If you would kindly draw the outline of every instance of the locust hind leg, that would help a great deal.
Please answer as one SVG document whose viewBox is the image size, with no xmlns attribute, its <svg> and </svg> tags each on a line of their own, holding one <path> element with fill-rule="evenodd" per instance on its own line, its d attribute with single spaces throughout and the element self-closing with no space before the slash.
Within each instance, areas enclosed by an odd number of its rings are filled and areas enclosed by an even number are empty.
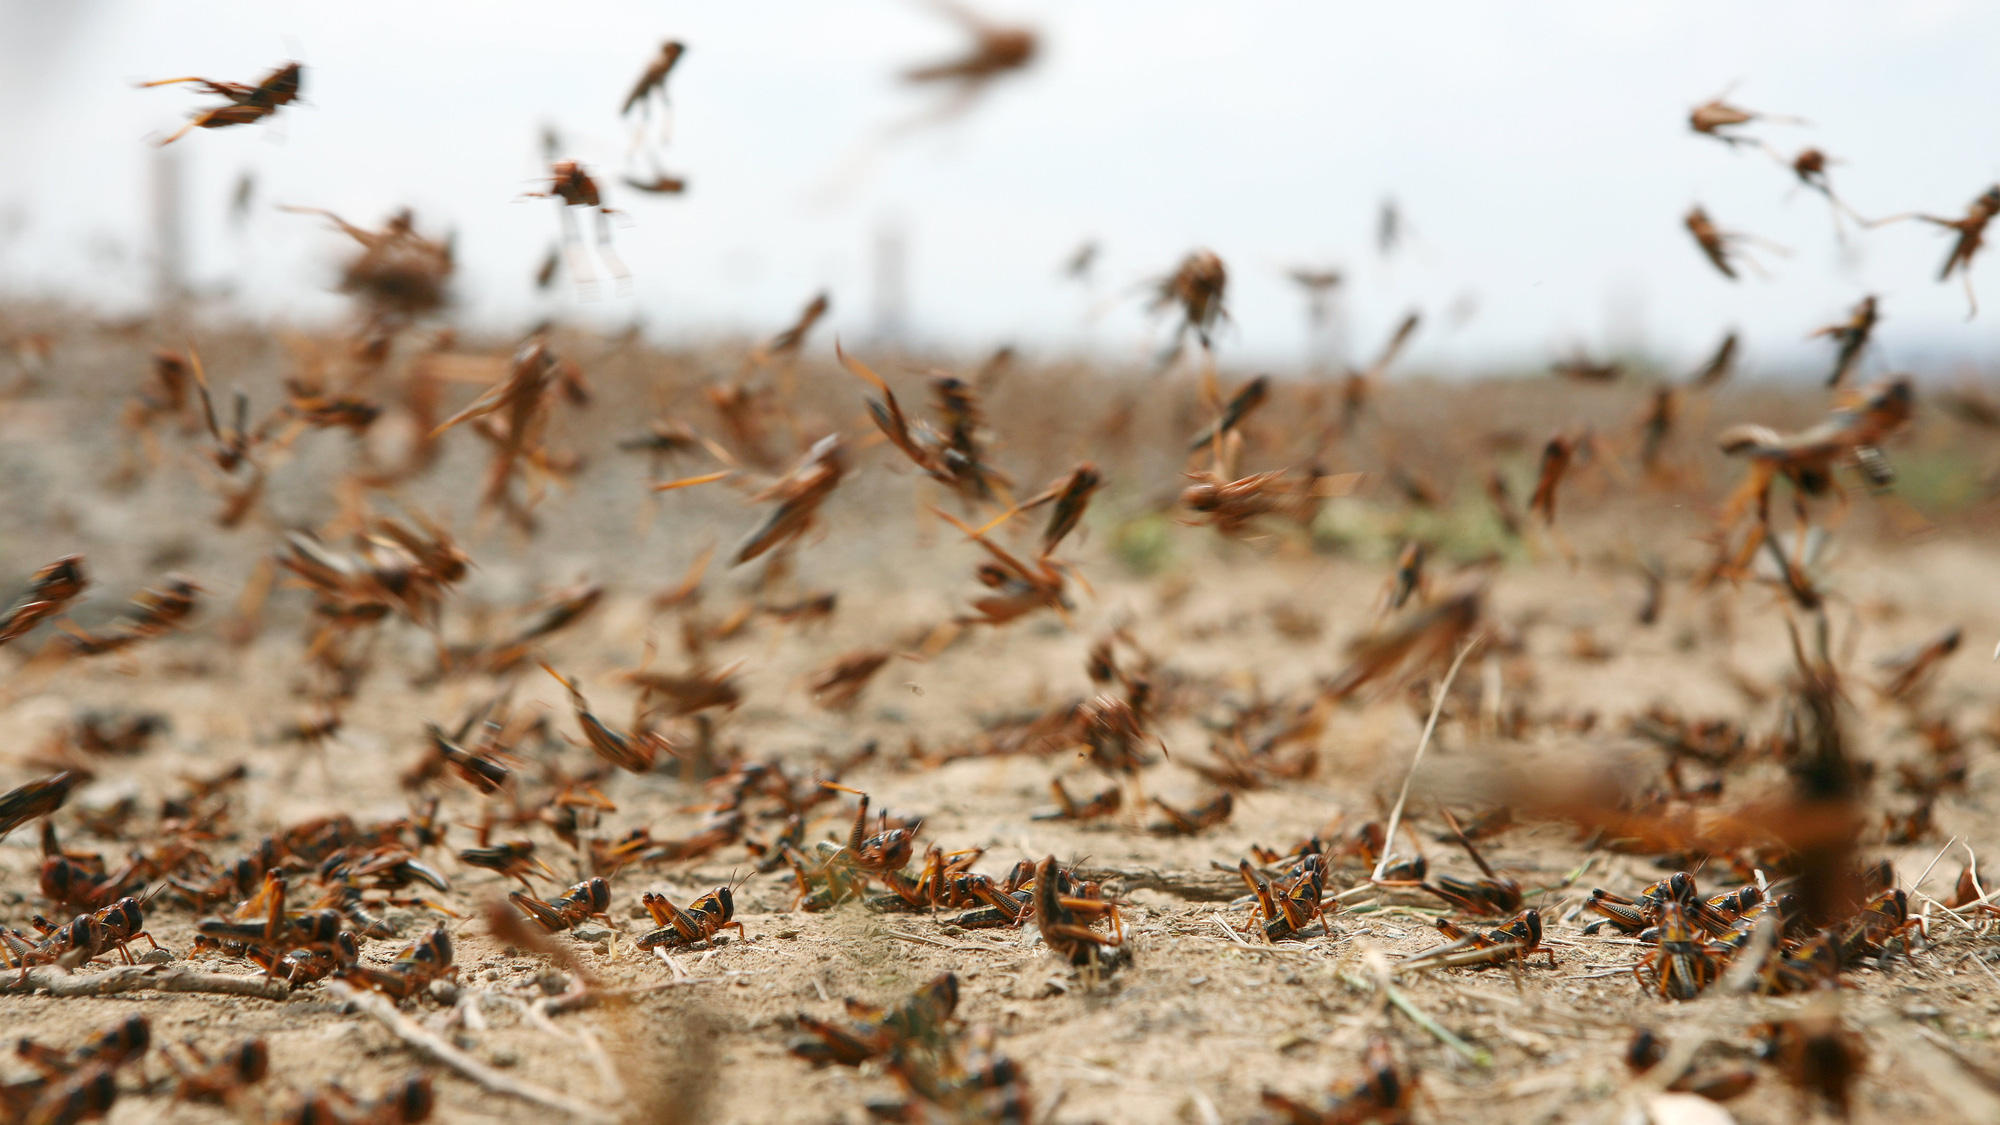
<svg viewBox="0 0 2000 1125">
<path fill-rule="evenodd" d="M 579 300 L 588 301 L 596 299 L 598 292 L 598 283 L 583 245 L 581 235 L 569 208 L 565 206 L 559 212 L 562 253 L 565 262 L 575 283 Z"/>
<path fill-rule="evenodd" d="M 610 215 L 609 209 L 599 208 L 596 215 L 596 246 L 599 257 L 608 267 L 616 285 L 618 295 L 630 295 L 633 283 L 631 273 L 613 248 Z"/>
</svg>

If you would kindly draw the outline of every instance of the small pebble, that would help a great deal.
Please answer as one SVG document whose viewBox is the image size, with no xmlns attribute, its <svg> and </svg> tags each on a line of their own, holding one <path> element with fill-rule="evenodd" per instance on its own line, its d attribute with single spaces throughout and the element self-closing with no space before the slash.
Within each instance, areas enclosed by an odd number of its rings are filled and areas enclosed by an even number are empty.
<svg viewBox="0 0 2000 1125">
<path fill-rule="evenodd" d="M 150 949 L 138 957 L 139 962 L 147 964 L 160 964 L 169 963 L 176 959 L 170 950 L 163 948 L 158 949 Z"/>
<path fill-rule="evenodd" d="M 513 1051 L 504 1049 L 493 1052 L 490 1057 L 490 1064 L 498 1068 L 510 1068 L 516 1066 L 520 1061 L 519 1055 Z"/>
<path fill-rule="evenodd" d="M 579 926 L 572 931 L 573 935 L 584 942 L 595 943 L 608 941 L 612 935 L 612 931 L 601 927 Z"/>
</svg>

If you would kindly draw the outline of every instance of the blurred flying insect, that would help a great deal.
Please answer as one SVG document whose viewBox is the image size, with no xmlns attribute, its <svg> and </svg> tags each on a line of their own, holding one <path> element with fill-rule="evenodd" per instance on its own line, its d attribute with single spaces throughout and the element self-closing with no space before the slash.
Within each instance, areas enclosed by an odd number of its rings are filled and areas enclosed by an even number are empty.
<svg viewBox="0 0 2000 1125">
<path fill-rule="evenodd" d="M 891 658 L 891 653 L 881 649 L 863 648 L 843 655 L 813 675 L 805 686 L 815 704 L 825 710 L 840 713 L 852 711 L 868 684 Z"/>
<path fill-rule="evenodd" d="M 1590 383 L 1607 383 L 1617 381 L 1624 373 L 1624 365 L 1616 360 L 1599 362 L 1582 355 L 1576 355 L 1569 358 L 1552 363 L 1549 369 L 1556 375 L 1579 382 Z"/>
<path fill-rule="evenodd" d="M 959 1001 L 960 985 L 956 975 L 946 971 L 891 1009 L 850 999 L 846 1003 L 847 1013 L 857 1021 L 850 1030 L 801 1014 L 798 1018 L 800 1027 L 815 1038 L 794 1043 L 790 1053 L 819 1065 L 858 1066 L 872 1058 L 923 1050 L 942 1041 Z"/>
<path fill-rule="evenodd" d="M 1054 820 L 1085 821 L 1114 815 L 1122 805 L 1123 791 L 1116 784 L 1093 796 L 1080 800 L 1072 796 L 1059 779 L 1051 779 L 1050 788 L 1058 805 L 1053 812 L 1041 812 L 1033 815 L 1034 820 Z"/>
<path fill-rule="evenodd" d="M 940 399 L 939 411 L 949 429 L 944 434 L 923 421 L 911 422 L 882 378 L 836 345 L 836 354 L 847 370 L 876 389 L 883 397 L 868 400 L 869 413 L 885 437 L 917 467 L 934 480 L 952 489 L 968 502 L 992 499 L 1007 487 L 1007 477 L 986 463 L 978 434 L 979 416 L 977 401 L 970 385 L 949 376 L 934 383 Z"/>
<path fill-rule="evenodd" d="M 1348 698 L 1365 685 L 1400 673 L 1414 676 L 1445 667 L 1467 638 L 1473 638 L 1482 614 L 1484 585 L 1476 582 L 1420 607 L 1416 607 L 1374 633 L 1358 638 L 1348 646 L 1349 665 L 1322 688 L 1325 696 L 1333 701 Z"/>
<path fill-rule="evenodd" d="M 666 40 L 628 94 L 620 110 L 621 116 L 626 115 L 653 99 L 655 95 L 662 104 L 667 104 L 666 83 L 671 73 L 686 50 L 685 44 L 677 40 Z"/>
<path fill-rule="evenodd" d="M 264 441 L 264 433 L 249 429 L 249 398 L 240 388 L 235 392 L 232 424 L 227 427 L 219 426 L 201 358 L 190 341 L 188 359 L 202 405 L 204 422 L 214 444 L 209 457 L 224 476 L 234 475 L 240 467 L 248 466 L 243 485 L 224 490 L 224 506 L 216 521 L 226 529 L 239 524 L 264 492 L 265 470 L 252 451 Z"/>
<path fill-rule="evenodd" d="M 568 266 L 581 294 L 587 297 L 595 296 L 595 275 L 585 254 L 580 231 L 570 209 L 580 207 L 594 213 L 597 253 L 621 288 L 630 285 L 631 274 L 612 247 L 611 218 L 621 213 L 605 205 L 597 182 L 577 160 L 560 160 L 552 163 L 549 187 L 524 194 L 530 198 L 552 198 L 558 200 L 562 242 Z"/>
<path fill-rule="evenodd" d="M 1809 147 L 1801 150 L 1788 161 L 1773 151 L 1772 156 L 1788 169 L 1802 186 L 1820 193 L 1828 201 L 1833 217 L 1837 237 L 1845 242 L 1845 231 L 1842 222 L 1843 213 L 1865 223 L 1833 192 L 1828 171 L 1835 160 L 1817 147 Z"/>
<path fill-rule="evenodd" d="M 588 615 L 602 600 L 604 588 L 601 584 L 585 581 L 576 585 L 560 589 L 525 606 L 523 611 L 534 610 L 513 634 L 495 647 L 489 662 L 496 667 L 505 667 L 528 649 L 531 643 L 573 626 Z"/>
<path fill-rule="evenodd" d="M 1755 236 L 1739 232 L 1726 231 L 1717 226 L 1701 206 L 1695 205 L 1684 217 L 1684 224 L 1708 260 L 1728 279 L 1737 280 L 1735 261 L 1739 259 L 1757 268 L 1754 260 L 1742 255 L 1734 248 L 1745 242 L 1755 240 Z M 1775 251 L 1783 253 L 1782 248 L 1766 243 Z"/>
<path fill-rule="evenodd" d="M 1076 247 L 1064 261 L 1061 270 L 1063 276 L 1087 285 L 1090 283 L 1093 269 L 1101 252 L 1101 245 L 1096 239 L 1087 239 Z"/>
<path fill-rule="evenodd" d="M 1270 389 L 1270 376 L 1258 376 L 1247 383 L 1230 399 L 1215 422 L 1198 434 L 1188 447 L 1189 454 L 1198 453 L 1226 436 L 1268 400 Z"/>
<path fill-rule="evenodd" d="M 83 568 L 83 555 L 68 555 L 42 567 L 32 575 L 29 587 L 0 617 L 0 647 L 23 636 L 45 620 L 58 614 L 87 587 L 88 581 Z"/>
<path fill-rule="evenodd" d="M 672 748 L 665 739 L 652 730 L 640 729 L 628 734 L 605 723 L 589 710 L 587 701 L 574 681 L 565 677 L 544 661 L 538 661 L 541 667 L 565 687 L 569 694 L 579 724 L 591 749 L 611 765 L 635 773 L 644 774 L 652 769 L 661 750 L 672 753 Z"/>
<path fill-rule="evenodd" d="M 1821 1000 L 1797 1016 L 1765 1024 L 1759 1052 L 1799 1094 L 1798 1116 L 1804 1119 L 1811 1111 L 1809 1103 L 1818 1101 L 1843 1121 L 1849 1117 L 1854 1085 L 1866 1071 L 1869 1053 L 1862 1036 L 1844 1027 L 1828 993 Z"/>
<path fill-rule="evenodd" d="M 77 773 L 63 772 L 53 776 L 26 783 L 0 796 L 0 839 L 16 828 L 30 821 L 51 815 L 63 806 L 72 790 L 85 779 Z"/>
<path fill-rule="evenodd" d="M 1234 798 L 1226 789 L 1207 802 L 1189 809 L 1179 809 L 1156 797 L 1149 802 L 1165 814 L 1165 819 L 1150 826 L 1148 830 L 1157 835 L 1184 836 L 1197 834 L 1209 828 L 1227 821 L 1233 812 Z"/>
<path fill-rule="evenodd" d="M 952 0 L 933 0 L 934 8 L 958 22 L 973 38 L 963 54 L 904 70 L 902 80 L 913 85 L 948 85 L 951 91 L 935 110 L 912 125 L 949 121 L 969 112 L 996 79 L 1027 69 L 1035 59 L 1039 45 L 1038 35 L 1031 28 L 996 24 Z"/>
<path fill-rule="evenodd" d="M 1095 463 L 1085 462 L 1076 466 L 1070 473 L 1056 481 L 1041 493 L 1022 502 L 1018 509 L 1026 511 L 1044 504 L 1054 504 L 1042 536 L 1042 556 L 1047 557 L 1079 523 L 1092 495 L 1103 485 L 1102 477 Z"/>
<path fill-rule="evenodd" d="M 528 877 L 529 872 L 538 871 L 551 878 L 556 878 L 555 872 L 535 855 L 535 845 L 532 841 L 520 840 L 499 845 L 462 849 L 457 856 L 462 863 L 494 871 L 504 876 L 518 880 L 529 890 L 533 889 Z"/>
<path fill-rule="evenodd" d="M 544 442 L 561 366 L 541 335 L 533 335 L 523 342 L 513 356 L 506 377 L 483 392 L 468 405 L 433 428 L 429 437 L 434 439 L 461 423 L 480 421 L 479 432 L 494 448 L 481 486 L 480 507 L 498 509 L 519 526 L 530 529 L 534 524 L 529 510 L 539 498 L 539 491 L 531 489 L 524 500 L 516 495 L 513 481 L 527 469 L 538 473 L 531 481 L 556 475 Z"/>
<path fill-rule="evenodd" d="M 320 215 L 362 248 L 343 268 L 339 289 L 361 300 L 376 321 L 398 324 L 442 309 L 449 301 L 448 284 L 456 266 L 452 238 L 434 239 L 418 234 L 414 212 L 406 208 L 392 214 L 379 230 L 369 230 L 350 223 L 328 209 L 287 206 L 279 208 L 290 213 Z"/>
<path fill-rule="evenodd" d="M 1955 652 L 1961 644 L 1963 633 L 1960 627 L 1952 626 L 1927 642 L 1879 659 L 1875 663 L 1887 676 L 1880 689 L 1884 698 L 1911 705 L 1920 703 L 1927 694 L 1943 661 Z"/>
<path fill-rule="evenodd" d="M 1578 440 L 1571 435 L 1557 434 L 1546 443 L 1541 456 L 1536 485 L 1529 504 L 1530 513 L 1541 517 L 1546 526 L 1553 527 L 1555 522 L 1557 489 L 1570 466 L 1577 450 Z"/>
<path fill-rule="evenodd" d="M 1418 1089 L 1416 1072 L 1399 1067 L 1388 1040 L 1378 1035 L 1370 1039 L 1361 1076 L 1335 1085 L 1331 1093 L 1313 1103 L 1301 1102 L 1267 1087 L 1259 1095 L 1264 1107 L 1276 1113 L 1282 1125 L 1408 1125 L 1412 1121 Z"/>
<path fill-rule="evenodd" d="M 1316 334 L 1327 329 L 1333 320 L 1335 299 L 1344 281 L 1344 274 L 1339 269 L 1296 267 L 1287 271 L 1286 276 L 1305 293 L 1307 304 L 1307 324 L 1309 332 Z"/>
<path fill-rule="evenodd" d="M 1485 491 L 1494 508 L 1494 512 L 1504 531 L 1513 538 L 1521 538 L 1522 522 L 1505 477 L 1498 468 L 1489 470 L 1485 482 Z"/>
<path fill-rule="evenodd" d="M 1724 132 L 1758 121 L 1768 121 L 1776 123 L 1805 124 L 1801 118 L 1760 113 L 1729 104 L 1723 100 L 1729 95 L 1725 93 L 1695 107 L 1689 114 L 1689 125 L 1694 132 L 1715 138 L 1733 147 L 1745 143 L 1762 144 L 1753 138 L 1734 131 Z"/>
<path fill-rule="evenodd" d="M 1806 530 L 1806 499 L 1834 490 L 1844 508 L 1847 496 L 1833 476 L 1839 465 L 1858 463 L 1863 450 L 1872 450 L 1907 423 L 1914 409 L 1914 384 L 1905 376 L 1885 381 L 1835 411 L 1822 423 L 1793 435 L 1784 435 L 1767 427 L 1753 424 L 1733 426 L 1717 436 L 1724 454 L 1745 457 L 1751 463 L 1744 479 L 1723 506 L 1721 532 L 1726 538 L 1747 513 L 1754 513 L 1754 524 L 1740 547 L 1733 554 L 1725 553 L 1714 572 L 1719 577 L 1739 576 L 1771 531 L 1770 498 L 1773 483 L 1780 477 L 1792 482 L 1802 544 Z"/>
<path fill-rule="evenodd" d="M 269 1070 L 269 1051 L 264 1039 L 251 1038 L 241 1042 L 218 1057 L 211 1058 L 190 1040 L 183 1047 L 189 1061 L 185 1062 L 172 1052 L 162 1051 L 177 1079 L 174 1095 L 176 1101 L 227 1103 L 241 1096 L 247 1087 L 263 1079 Z"/>
<path fill-rule="evenodd" d="M 1835 366 L 1827 382 L 1827 387 L 1837 387 L 1847 379 L 1866 349 L 1879 319 L 1877 297 L 1871 294 L 1864 297 L 1851 311 L 1845 322 L 1824 327 L 1812 332 L 1811 337 L 1830 337 L 1838 347 Z"/>
<path fill-rule="evenodd" d="M 179 575 L 168 574 L 156 587 L 141 589 L 109 630 L 93 634 L 77 628 L 51 639 L 50 649 L 60 655 L 93 656 L 121 650 L 141 641 L 160 636 L 181 624 L 195 609 L 202 587 Z"/>
<path fill-rule="evenodd" d="M 92 1119 L 102 1119 L 108 1115 L 119 1095 L 115 1069 L 106 1064 L 91 1064 L 43 1086 L 36 1083 L 38 1091 L 13 1119 L 27 1125 L 74 1125 Z M 11 1093 L 13 1087 L 0 1087 L 0 1096 Z M 9 1108 L 5 1102 L 0 1102 L 0 1109 Z"/>
<path fill-rule="evenodd" d="M 1654 387 L 1639 423 L 1641 467 L 1648 475 L 1657 479 L 1662 477 L 1664 472 L 1663 457 L 1680 409 L 1680 389 L 1668 383 L 1662 383 Z"/>
<path fill-rule="evenodd" d="M 971 527 L 942 509 L 933 507 L 932 512 L 970 537 L 993 556 L 993 560 L 980 565 L 977 571 L 978 580 L 995 593 L 973 600 L 973 613 L 956 618 L 956 625 L 981 624 L 1001 626 L 1042 608 L 1050 608 L 1066 620 L 1073 605 L 1065 593 L 1069 567 L 1043 553 L 1031 566 L 991 541 L 981 530 Z"/>
<path fill-rule="evenodd" d="M 1787 165 L 1802 185 L 1822 193 L 1830 199 L 1834 199 L 1827 176 L 1827 170 L 1832 160 L 1826 153 L 1816 147 L 1809 147 L 1800 151 Z"/>
<path fill-rule="evenodd" d="M 1381 603 L 1382 613 L 1399 611 L 1414 598 L 1421 602 L 1426 600 L 1429 584 L 1424 570 L 1428 552 L 1426 546 L 1421 540 L 1411 540 L 1403 545 L 1399 552 L 1396 566 L 1385 588 Z"/>
<path fill-rule="evenodd" d="M 1709 390 L 1727 380 L 1733 371 L 1740 338 L 1737 332 L 1729 331 L 1710 357 L 1690 378 L 1688 384 L 1694 390 Z"/>
<path fill-rule="evenodd" d="M 1969 306 L 1968 321 L 1977 315 L 1977 302 L 1970 275 L 1973 259 L 1982 248 L 1986 229 L 1995 216 L 2000 214 L 2000 184 L 1994 184 L 1971 202 L 1964 217 L 1953 219 L 1915 212 L 1908 212 L 1876 220 L 1863 220 L 1865 226 L 1875 227 L 1914 218 L 1954 231 L 1957 237 L 1938 275 L 1939 282 L 1948 281 L 1954 272 L 1959 274 L 1965 287 Z"/>
<path fill-rule="evenodd" d="M 799 354 L 812 330 L 831 310 L 830 294 L 824 290 L 813 296 L 801 310 L 795 321 L 769 339 L 752 354 L 751 362 L 760 366 L 778 360 L 791 360 Z"/>
<path fill-rule="evenodd" d="M 1227 282 L 1227 270 L 1221 258 L 1210 250 L 1196 249 L 1184 257 L 1173 273 L 1157 281 L 1151 308 L 1155 312 L 1177 306 L 1182 316 L 1170 344 L 1161 355 L 1162 363 L 1171 363 L 1179 354 L 1186 335 L 1192 332 L 1205 350 L 1212 350 L 1212 334 L 1217 325 L 1230 318 L 1224 304 Z"/>
<path fill-rule="evenodd" d="M 1939 274 L 1939 281 L 1946 281 L 1956 269 L 1963 281 L 1969 301 L 1968 320 L 1977 314 L 1977 303 L 1970 272 L 1974 257 L 1982 247 L 1986 227 L 2000 210 L 2000 185 L 1994 185 L 1974 200 L 1963 218 L 1949 219 L 1925 215 L 1919 217 L 1934 224 L 1957 232 L 1956 241 Z"/>
<path fill-rule="evenodd" d="M 1349 371 L 1343 380 L 1341 391 L 1341 412 L 1334 432 L 1345 434 L 1352 431 L 1389 368 L 1400 355 L 1421 325 L 1421 313 L 1411 310 L 1398 324 L 1374 360 L 1366 369 Z"/>
<path fill-rule="evenodd" d="M 179 83 L 196 83 L 204 92 L 227 98 L 227 103 L 200 111 L 183 127 L 159 143 L 164 147 L 196 128 L 219 128 L 256 122 L 275 113 L 280 108 L 294 101 L 300 93 L 303 67 L 299 62 L 287 62 L 267 75 L 254 86 L 190 77 L 154 81 L 141 84 L 143 88 Z"/>
<path fill-rule="evenodd" d="M 685 193 L 687 185 L 687 179 L 660 172 L 648 179 L 639 179 L 629 175 L 621 177 L 621 182 L 634 190 L 649 194 L 662 195 L 669 194 L 676 195 Z"/>
<path fill-rule="evenodd" d="M 672 126 L 672 106 L 666 87 L 669 77 L 686 51 L 685 44 L 677 40 L 666 40 L 648 64 L 627 95 L 620 109 L 620 117 L 629 117 L 635 108 L 640 110 L 642 118 L 650 118 L 655 102 L 659 105 L 662 117 L 661 140 L 665 141 L 670 134 Z"/>
<path fill-rule="evenodd" d="M 1179 503 L 1193 514 L 1185 522 L 1210 526 L 1226 537 L 1249 535 L 1260 518 L 1268 515 L 1287 519 L 1302 527 L 1310 527 L 1326 499 L 1348 495 L 1361 482 L 1362 473 L 1326 474 L 1311 470 L 1295 476 L 1291 470 L 1272 470 L 1231 480 L 1216 472 L 1203 470 L 1183 474 L 1196 482 L 1183 489 Z"/>
<path fill-rule="evenodd" d="M 1385 259 L 1393 256 L 1403 243 L 1408 233 L 1408 225 L 1396 200 L 1392 197 L 1384 197 L 1378 207 L 1375 235 L 1376 247 L 1379 255 Z"/>
<path fill-rule="evenodd" d="M 322 1088 L 305 1093 L 292 1095 L 292 1101 L 284 1110 L 266 1119 L 276 1125 L 418 1125 L 431 1117 L 436 1105 L 430 1075 L 415 1074 L 389 1085 L 376 1098 L 358 1098 L 336 1082 L 328 1082 Z"/>
<path fill-rule="evenodd" d="M 733 555 L 732 565 L 740 565 L 779 547 L 796 541 L 816 525 L 819 509 L 841 480 L 845 470 L 842 442 L 839 434 L 831 434 L 817 441 L 787 475 L 751 497 L 752 502 L 775 502 L 775 506 L 766 518 L 744 538 Z"/>
<path fill-rule="evenodd" d="M 47 1045 L 25 1037 L 17 1040 L 14 1055 L 49 1078 L 60 1078 L 93 1064 L 115 1067 L 142 1061 L 152 1043 L 151 1023 L 143 1014 L 126 1017 L 75 1049 L 67 1050 Z"/>
</svg>

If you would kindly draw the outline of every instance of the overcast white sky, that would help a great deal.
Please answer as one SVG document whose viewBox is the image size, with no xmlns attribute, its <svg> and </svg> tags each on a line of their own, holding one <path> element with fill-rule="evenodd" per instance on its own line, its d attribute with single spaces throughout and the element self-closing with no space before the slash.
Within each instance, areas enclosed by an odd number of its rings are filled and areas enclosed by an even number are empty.
<svg viewBox="0 0 2000 1125">
<path fill-rule="evenodd" d="M 553 311 L 623 323 L 637 317 L 664 340 L 781 325 L 816 288 L 833 290 L 836 328 L 860 336 L 872 323 L 870 253 L 876 230 L 894 220 L 908 231 L 911 326 L 920 337 L 973 350 L 1008 340 L 1047 350 L 1085 345 L 1132 356 L 1162 338 L 1135 300 L 1112 300 L 1201 244 L 1229 262 L 1235 325 L 1219 346 L 1244 362 L 1283 362 L 1302 353 L 1302 302 L 1280 272 L 1295 262 L 1346 267 L 1354 338 L 1367 349 L 1412 305 L 1432 315 L 1413 358 L 1442 368 L 1540 360 L 1571 347 L 1645 346 L 1690 362 L 1733 324 L 1765 365 L 1807 361 L 1825 349 L 1803 338 L 1870 291 L 1883 295 L 1880 364 L 1940 364 L 1947 355 L 2000 359 L 2000 264 L 1980 263 L 1988 312 L 1968 325 L 1962 289 L 1934 281 L 1949 240 L 1914 222 L 1869 232 L 1840 249 L 1825 204 L 1766 156 L 1689 134 L 1687 108 L 1735 83 L 1735 102 L 1812 121 L 1762 130 L 1787 153 L 1813 143 L 1839 158 L 1833 182 L 1859 211 L 1956 213 L 2000 175 L 2000 5 L 1962 0 L 1719 2 L 1216 3 L 1212 0 L 989 0 L 988 11 L 1042 31 L 1044 55 L 959 123 L 905 139 L 837 194 L 827 189 L 883 129 L 926 104 L 894 72 L 956 49 L 957 29 L 916 0 L 681 2 L 147 3 L 130 0 L 0 1 L 0 293 L 61 294 L 130 305 L 144 294 L 148 147 L 201 100 L 182 88 L 134 90 L 135 80 L 193 74 L 247 81 L 294 54 L 307 61 L 306 100 L 266 126 L 197 132 L 176 145 L 187 162 L 196 279 L 229 286 L 256 312 L 299 319 L 337 315 L 342 305 L 325 292 L 342 240 L 272 203 L 324 206 L 370 224 L 401 204 L 459 236 L 463 320 L 499 328 Z M 670 85 L 678 116 L 667 165 L 692 181 L 684 199 L 608 190 L 634 219 L 616 238 L 638 281 L 629 297 L 537 297 L 529 278 L 557 229 L 553 203 L 516 198 L 534 183 L 539 128 L 556 125 L 574 153 L 615 179 L 629 142 L 615 109 L 646 58 L 670 35 L 691 46 Z M 1772 275 L 1727 282 L 1698 256 L 1679 221 L 1699 201 L 1723 226 L 1753 231 L 1793 251 L 1759 254 Z M 1372 248 L 1376 209 L 1386 195 L 1399 199 L 1415 239 L 1387 263 Z M 1058 263 L 1086 236 L 1103 241 L 1099 290 L 1090 296 L 1057 276 Z M 225 223 L 229 191 L 243 169 L 255 170 L 260 211 L 241 235 Z"/>
</svg>

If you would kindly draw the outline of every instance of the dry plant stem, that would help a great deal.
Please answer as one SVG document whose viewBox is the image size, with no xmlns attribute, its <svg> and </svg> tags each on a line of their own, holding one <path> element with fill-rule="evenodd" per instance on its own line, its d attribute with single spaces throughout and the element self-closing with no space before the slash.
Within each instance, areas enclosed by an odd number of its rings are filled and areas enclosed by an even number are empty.
<svg viewBox="0 0 2000 1125">
<path fill-rule="evenodd" d="M 1752 932 L 1748 945 L 1729 967 L 1720 982 L 1719 995 L 1738 996 L 1751 993 L 1758 982 L 1758 974 L 1776 946 L 1779 934 L 1778 921 L 1768 914 L 1758 920 Z"/>
<path fill-rule="evenodd" d="M 1464 660 L 1483 638 L 1483 634 L 1476 634 L 1468 641 L 1455 658 L 1437 692 L 1434 703 L 1387 826 L 1381 855 L 1370 879 L 1380 879 L 1392 856 L 1398 827 L 1414 777 L 1432 737 L 1450 688 Z"/>
<path fill-rule="evenodd" d="M 1922 872 L 1911 884 L 1913 890 L 1926 882 L 1931 872 L 1942 858 L 1961 837 L 1954 835 L 1938 852 L 1927 865 Z"/>
<path fill-rule="evenodd" d="M 381 1023 L 406 1044 L 492 1093 L 517 1098 L 558 1111 L 574 1121 L 611 1125 L 618 1120 L 616 1115 L 598 1107 L 569 1098 L 540 1086 L 514 1080 L 477 1061 L 403 1015 L 386 999 L 372 992 L 355 990 L 343 982 L 333 981 L 330 986 L 335 995 Z"/>
<path fill-rule="evenodd" d="M 209 993 L 283 1001 L 292 991 L 287 983 L 265 976 L 203 973 L 187 969 L 152 965 L 118 967 L 88 975 L 72 974 L 53 967 L 42 967 L 29 970 L 25 977 L 14 974 L 0 975 L 0 995 L 29 994 L 44 991 L 58 998 L 106 996 L 134 990 L 149 989 L 165 992 Z"/>
<path fill-rule="evenodd" d="M 1339 974 L 1339 980 L 1358 991 L 1369 991 L 1379 987 L 1388 1001 L 1419 1027 L 1474 1065 L 1484 1068 L 1490 1068 L 1493 1061 L 1490 1052 L 1471 1045 L 1418 1008 L 1394 985 L 1386 981 L 1373 982 L 1362 976 L 1343 972 Z"/>
</svg>

